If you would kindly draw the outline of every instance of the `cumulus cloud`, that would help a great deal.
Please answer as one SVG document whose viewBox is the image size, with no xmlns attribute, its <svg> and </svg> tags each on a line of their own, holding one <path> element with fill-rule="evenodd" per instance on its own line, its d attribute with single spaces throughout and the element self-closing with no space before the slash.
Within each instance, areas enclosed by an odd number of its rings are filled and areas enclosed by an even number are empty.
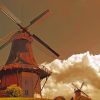
<svg viewBox="0 0 100 100">
<path fill-rule="evenodd" d="M 57 59 L 52 62 L 48 64 L 42 64 L 44 65 L 52 71 L 52 74 L 48 80 L 47 85 L 46 83 L 45 87 L 42 92 L 44 97 L 50 98 L 54 98 L 56 96 L 61 95 L 66 97 L 69 98 L 70 98 L 72 94 L 73 96 L 73 89 L 74 89 L 72 85 L 71 84 L 73 81 L 79 88 L 81 84 L 81 82 L 85 81 L 83 82 L 88 83 L 86 84 L 88 85 L 83 87 L 83 91 L 84 91 L 93 98 L 95 99 L 93 100 L 100 100 L 96 98 L 100 97 L 99 96 L 100 92 L 100 83 L 99 85 L 100 81 L 100 55 L 93 55 L 88 52 L 85 53 L 81 54 L 77 54 L 73 55 L 67 59 L 65 60 L 61 60 Z M 97 93 L 95 92 L 96 90 L 97 92 Z"/>
</svg>

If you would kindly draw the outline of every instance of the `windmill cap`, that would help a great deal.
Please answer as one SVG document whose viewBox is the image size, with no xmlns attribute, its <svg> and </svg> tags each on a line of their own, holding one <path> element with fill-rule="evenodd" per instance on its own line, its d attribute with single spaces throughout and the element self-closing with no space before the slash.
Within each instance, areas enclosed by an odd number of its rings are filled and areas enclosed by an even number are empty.
<svg viewBox="0 0 100 100">
<path fill-rule="evenodd" d="M 81 92 L 81 90 L 79 89 L 74 91 L 76 92 L 74 93 L 78 92 Z"/>
</svg>

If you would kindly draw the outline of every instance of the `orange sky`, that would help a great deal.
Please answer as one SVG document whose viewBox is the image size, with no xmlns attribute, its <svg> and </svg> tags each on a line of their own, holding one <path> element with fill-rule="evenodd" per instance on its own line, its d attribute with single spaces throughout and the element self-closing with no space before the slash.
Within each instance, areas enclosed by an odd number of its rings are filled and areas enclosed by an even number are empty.
<svg viewBox="0 0 100 100">
<path fill-rule="evenodd" d="M 43 20 L 43 22 L 39 24 L 39 23 L 32 27 L 30 29 L 31 32 L 34 33 L 42 39 L 58 52 L 61 56 L 59 57 L 62 59 L 64 59 L 75 53 L 77 53 L 84 52 L 89 50 L 91 53 L 95 54 L 99 54 L 100 50 L 99 44 L 100 40 L 99 38 L 100 34 L 100 27 L 99 29 L 100 21 L 100 15 L 99 11 L 100 9 L 100 5 L 99 7 L 100 1 L 98 0 L 58 0 L 36 0 L 38 1 L 31 0 L 27 1 L 23 0 L 0 0 L 1 1 L 21 20 L 23 25 L 28 25 L 31 20 L 37 15 L 41 13 L 43 11 L 49 8 L 52 13 L 47 19 Z M 1 12 L 0 14 L 0 36 L 4 36 L 8 33 L 14 31 L 16 31 L 18 28 L 15 24 L 4 15 Z M 44 58 L 49 61 L 53 60 L 53 59 L 46 55 L 37 48 L 33 46 L 38 62 L 42 62 L 46 60 Z M 40 56 L 37 55 L 41 55 L 41 57 L 40 59 Z M 43 60 L 41 60 L 42 57 Z"/>
</svg>

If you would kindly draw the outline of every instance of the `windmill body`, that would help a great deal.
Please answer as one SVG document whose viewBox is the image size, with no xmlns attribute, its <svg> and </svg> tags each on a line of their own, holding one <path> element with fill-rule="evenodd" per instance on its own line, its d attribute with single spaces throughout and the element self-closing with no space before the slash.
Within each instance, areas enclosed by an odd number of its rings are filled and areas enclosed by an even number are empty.
<svg viewBox="0 0 100 100">
<path fill-rule="evenodd" d="M 12 41 L 12 45 L 11 49 L 10 54 L 7 61 L 5 65 L 0 67 L 1 68 L 0 71 L 0 76 L 1 76 L 0 78 L 1 82 L 0 84 L 1 90 L 6 88 L 7 87 L 11 85 L 16 84 L 21 87 L 24 92 L 23 96 L 26 96 L 31 97 L 36 93 L 41 95 L 41 89 L 40 80 L 50 75 L 48 74 L 50 73 L 48 73 L 42 69 L 39 68 L 37 63 L 36 63 L 35 59 L 33 55 L 32 48 L 31 44 L 33 40 L 32 37 L 25 33 L 20 33 L 22 34 L 18 34 L 14 40 Z"/>
</svg>

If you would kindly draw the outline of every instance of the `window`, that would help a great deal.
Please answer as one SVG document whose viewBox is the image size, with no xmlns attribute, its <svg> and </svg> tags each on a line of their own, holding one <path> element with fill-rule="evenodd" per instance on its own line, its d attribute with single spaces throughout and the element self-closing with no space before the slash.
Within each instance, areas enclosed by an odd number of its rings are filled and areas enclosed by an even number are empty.
<svg viewBox="0 0 100 100">
<path fill-rule="evenodd" d="M 28 93 L 28 90 L 25 90 L 25 94 L 27 97 Z"/>
</svg>

